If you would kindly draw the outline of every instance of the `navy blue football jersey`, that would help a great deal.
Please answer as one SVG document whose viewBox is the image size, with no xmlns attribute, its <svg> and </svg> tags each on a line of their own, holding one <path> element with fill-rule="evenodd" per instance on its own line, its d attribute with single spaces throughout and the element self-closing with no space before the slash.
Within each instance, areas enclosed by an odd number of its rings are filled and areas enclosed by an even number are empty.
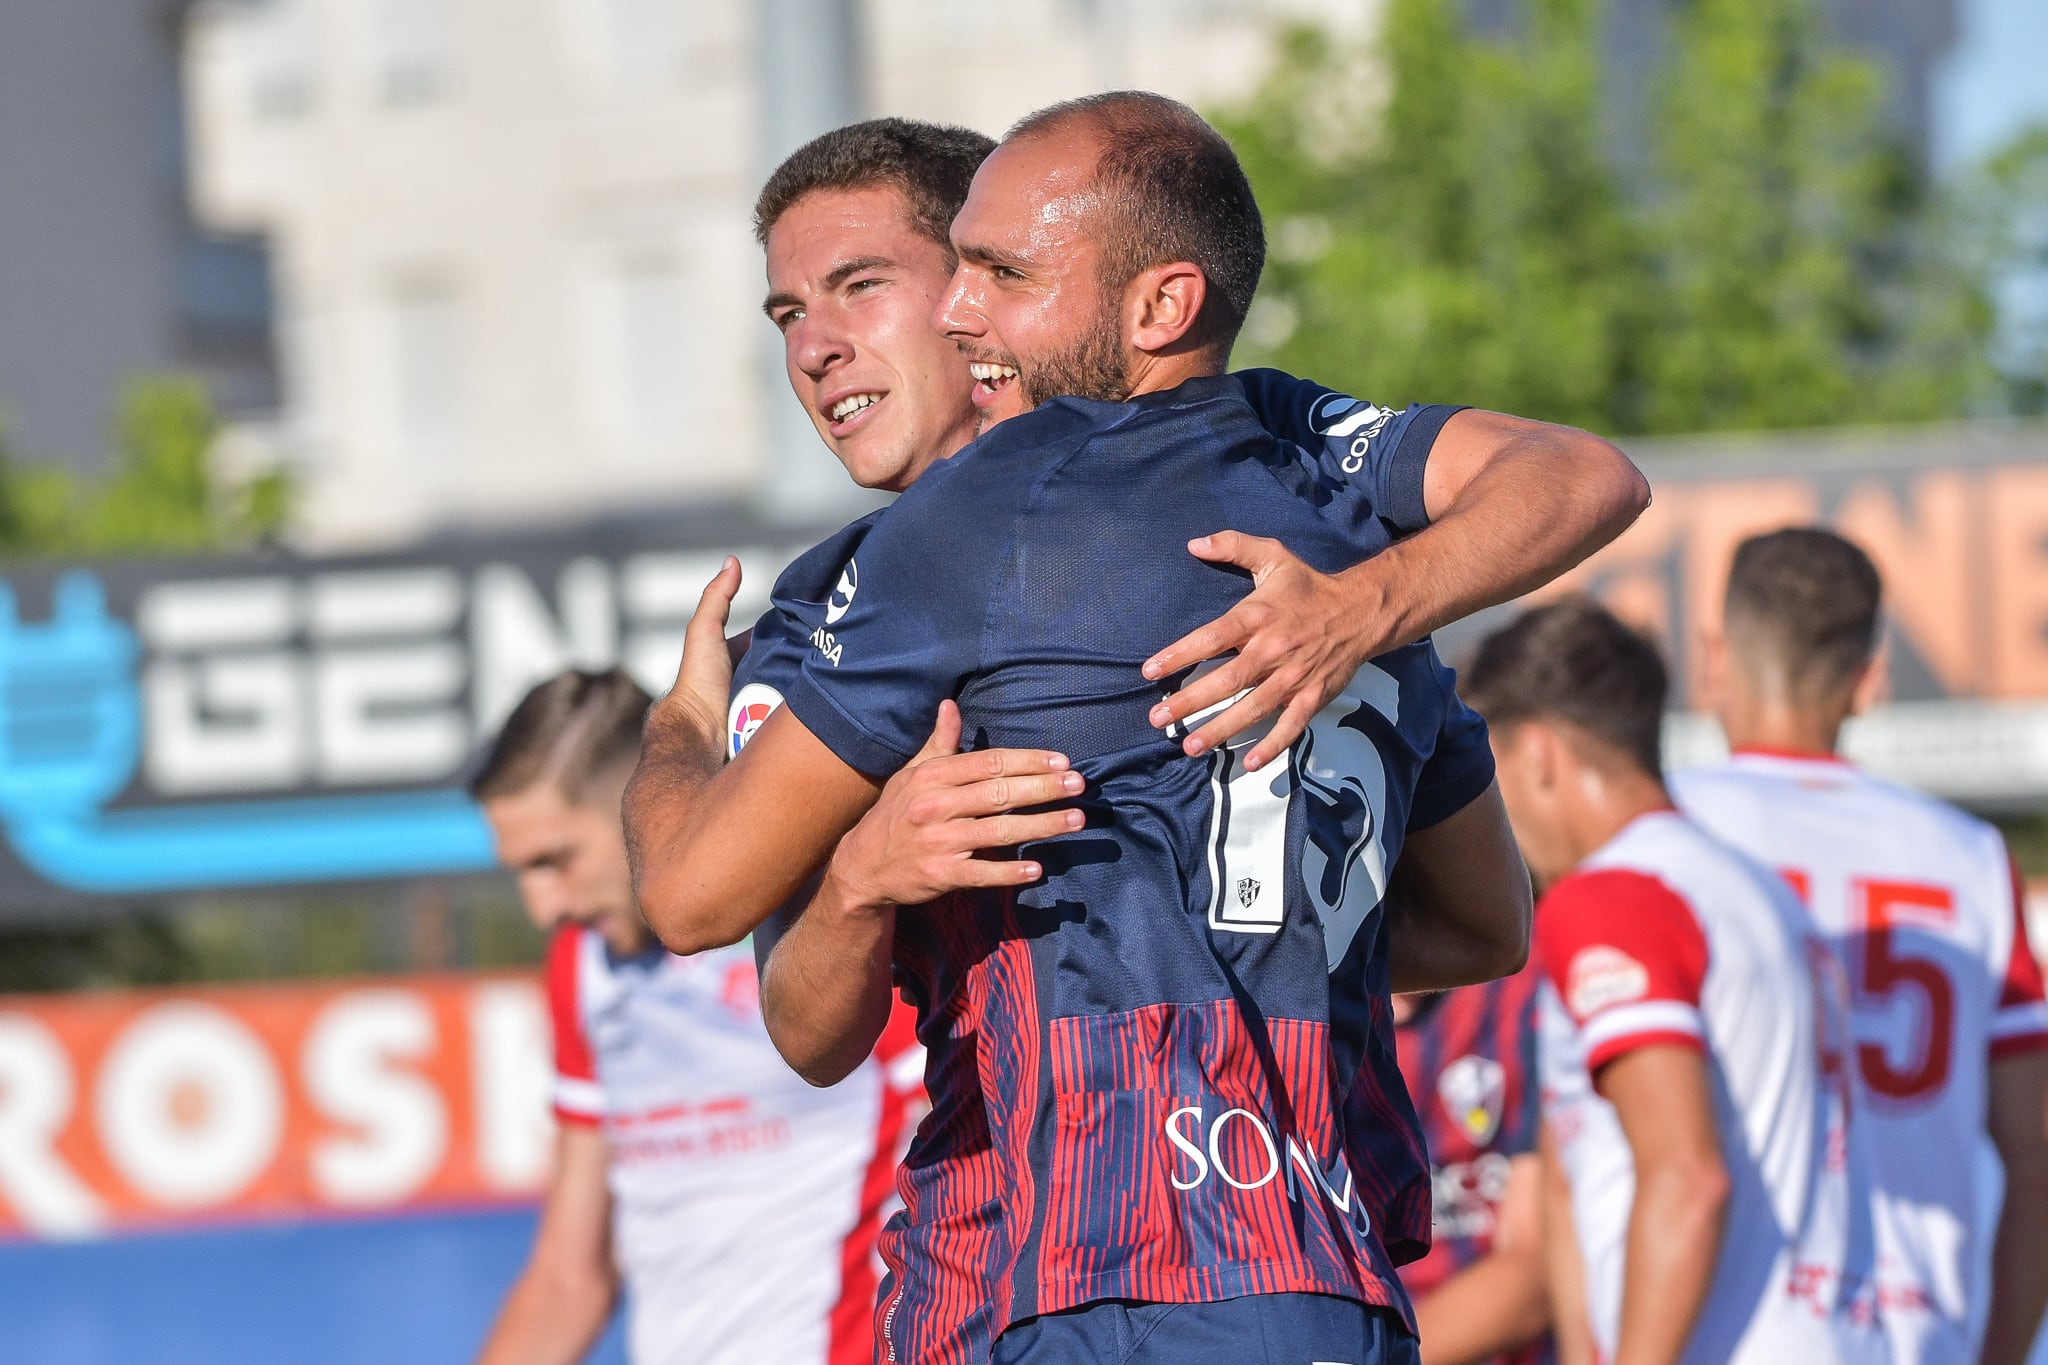
<svg viewBox="0 0 2048 1365">
<path fill-rule="evenodd" d="M 1031 848 L 1049 876 L 1016 895 L 961 895 L 898 916 L 897 959 L 920 1017 L 933 1110 L 904 1164 L 905 1212 L 884 1239 L 895 1286 L 882 1311 L 892 1345 L 918 1360 L 988 1301 L 993 1327 L 1106 1296 L 1172 1302 L 1287 1290 L 1334 1293 L 1407 1311 L 1392 1265 L 1427 1245 L 1428 1169 L 1394 1056 L 1378 900 L 1406 829 L 1435 822 L 1478 796 L 1493 775 L 1483 728 L 1426 642 L 1374 661 L 1281 762 L 1249 775 L 1239 760 L 1251 737 L 1194 760 L 1146 719 L 1168 687 L 1143 680 L 1138 667 L 1154 650 L 1220 614 L 1249 589 L 1246 577 L 1189 556 L 1187 539 L 1224 528 L 1278 538 L 1318 570 L 1342 569 L 1423 524 L 1421 469 L 1449 408 L 1389 412 L 1271 372 L 1251 372 L 1114 405 L 1063 399 L 1005 424 L 928 473 L 891 508 L 850 525 L 787 569 L 735 682 L 734 749 L 783 701 L 850 766 L 880 777 L 921 747 L 942 698 L 960 701 L 970 744 L 1059 748 L 1090 781 L 1087 830 Z"/>
</svg>

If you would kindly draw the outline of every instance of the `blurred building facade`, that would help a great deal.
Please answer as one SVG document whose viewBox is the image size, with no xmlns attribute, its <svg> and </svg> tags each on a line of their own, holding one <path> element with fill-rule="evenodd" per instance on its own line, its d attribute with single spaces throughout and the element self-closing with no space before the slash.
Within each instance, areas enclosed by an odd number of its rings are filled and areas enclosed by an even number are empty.
<svg viewBox="0 0 2048 1365">
<path fill-rule="evenodd" d="M 271 409 L 277 398 L 271 362 L 266 262 L 260 241 L 202 228 L 187 209 L 187 143 L 180 92 L 179 37 L 186 0 L 9 0 L 0 6 L 0 428 L 17 454 L 96 470 L 106 447 L 113 403 L 122 383 L 141 373 L 174 369 L 198 374 L 229 412 Z"/>
<path fill-rule="evenodd" d="M 768 475 L 773 405 L 791 402 L 762 358 L 761 265 L 747 219 L 768 155 L 757 135 L 778 81 L 813 82 L 821 73 L 778 65 L 780 49 L 804 50 L 761 20 L 778 6 L 617 0 L 217 0 L 195 10 L 187 51 L 196 203 L 208 223 L 267 237 L 275 262 L 284 407 L 266 438 L 301 477 L 307 540 L 328 547 L 397 543 L 445 523 L 502 524 L 594 514 L 630 506 L 743 497 Z M 1291 13 L 1344 28 L 1368 22 L 1379 0 L 1017 0 L 999 15 L 938 0 L 870 0 L 852 7 L 856 32 L 847 52 L 861 108 L 962 123 L 995 133 L 1032 107 L 1089 90 L 1139 84 L 1200 102 L 1230 95 L 1256 78 L 1274 19 Z M 805 459 L 830 461 L 812 437 Z"/>
</svg>

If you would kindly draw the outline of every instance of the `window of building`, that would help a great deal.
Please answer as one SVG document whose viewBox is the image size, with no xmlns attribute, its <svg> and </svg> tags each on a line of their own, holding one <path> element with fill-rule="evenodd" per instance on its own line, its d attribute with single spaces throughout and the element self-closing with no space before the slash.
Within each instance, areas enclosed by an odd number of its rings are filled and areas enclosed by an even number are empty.
<svg viewBox="0 0 2048 1365">
<path fill-rule="evenodd" d="M 681 72 L 685 32 L 684 0 L 597 0 L 603 7 L 610 48 L 610 65 L 620 78 L 633 83 L 648 84 L 675 79 Z"/>
<path fill-rule="evenodd" d="M 599 441 L 616 457 L 627 461 L 658 457 L 676 451 L 682 443 L 694 378 L 684 275 L 673 256 L 662 250 L 602 255 L 585 279 L 579 361 Z"/>
<path fill-rule="evenodd" d="M 315 43 L 307 0 L 253 0 L 240 11 L 238 31 L 246 45 L 249 60 L 251 108 L 258 118 L 282 120 L 302 116 L 312 104 Z"/>
<path fill-rule="evenodd" d="M 375 77 L 379 99 L 388 106 L 407 106 L 431 102 L 443 96 L 448 89 L 453 45 L 448 0 L 376 0 L 373 12 Z"/>
<path fill-rule="evenodd" d="M 461 435 L 461 336 L 459 298 L 450 280 L 439 275 L 414 275 L 395 281 L 386 301 L 385 376 L 391 435 L 401 457 L 445 458 Z"/>
</svg>

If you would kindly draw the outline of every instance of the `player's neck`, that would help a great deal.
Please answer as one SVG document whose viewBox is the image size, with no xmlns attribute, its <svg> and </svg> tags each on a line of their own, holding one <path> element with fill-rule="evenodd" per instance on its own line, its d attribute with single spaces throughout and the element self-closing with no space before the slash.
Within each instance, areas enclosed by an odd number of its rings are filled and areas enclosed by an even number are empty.
<svg viewBox="0 0 2048 1365">
<path fill-rule="evenodd" d="M 1224 374 L 1226 360 L 1211 347 L 1198 351 L 1141 354 L 1127 371 L 1130 396 L 1174 389 L 1192 379 Z"/>
<path fill-rule="evenodd" d="M 1846 705 L 1820 708 L 1797 706 L 1780 699 L 1764 697 L 1748 689 L 1733 688 L 1718 712 L 1730 750 L 1825 756 L 1836 753 L 1842 726 L 1850 711 Z"/>
<path fill-rule="evenodd" d="M 1629 825 L 1645 815 L 1675 809 L 1668 791 L 1660 777 L 1631 767 L 1606 769 L 1586 774 L 1580 786 L 1572 832 L 1579 862 L 1608 844 Z"/>
</svg>

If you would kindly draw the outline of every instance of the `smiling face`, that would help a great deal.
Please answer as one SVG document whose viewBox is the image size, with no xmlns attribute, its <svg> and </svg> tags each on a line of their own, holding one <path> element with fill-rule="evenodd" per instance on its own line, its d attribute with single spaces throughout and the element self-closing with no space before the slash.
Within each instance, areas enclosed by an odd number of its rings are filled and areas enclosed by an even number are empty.
<svg viewBox="0 0 2048 1365">
<path fill-rule="evenodd" d="M 776 220 L 766 243 L 769 296 L 763 308 L 783 334 L 788 379 L 818 432 L 855 481 L 865 487 L 901 492 L 937 459 L 948 457 L 974 437 L 977 423 L 968 370 L 958 349 L 932 329 L 931 316 L 950 276 L 952 263 L 946 247 L 915 230 L 904 197 L 891 187 L 818 191 L 803 196 Z"/>
<path fill-rule="evenodd" d="M 572 921 L 596 929 L 616 954 L 632 954 L 649 946 L 652 937 L 637 909 L 617 801 L 570 802 L 551 780 L 541 780 L 524 791 L 489 799 L 483 804 L 501 863 L 515 874 L 528 916 L 545 932 Z"/>
<path fill-rule="evenodd" d="M 1120 297 L 1101 282 L 1094 150 L 1088 133 L 1077 129 L 1003 143 L 982 164 L 951 232 L 959 263 L 934 322 L 973 365 L 975 402 L 986 426 L 1064 394 L 1116 402 L 1127 396 L 1126 359 L 1120 328 Z"/>
</svg>

